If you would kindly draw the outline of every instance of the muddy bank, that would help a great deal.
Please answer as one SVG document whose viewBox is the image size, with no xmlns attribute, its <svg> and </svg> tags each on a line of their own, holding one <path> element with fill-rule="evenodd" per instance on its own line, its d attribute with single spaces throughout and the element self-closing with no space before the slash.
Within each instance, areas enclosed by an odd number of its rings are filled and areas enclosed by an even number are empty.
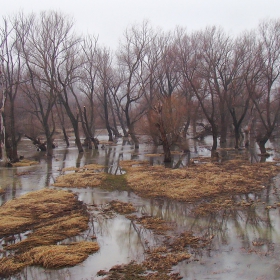
<svg viewBox="0 0 280 280">
<path fill-rule="evenodd" d="M 0 207 L 0 237 L 2 248 L 1 252 L 3 257 L 0 260 L 0 276 L 5 277 L 20 272 L 24 267 L 32 265 L 39 265 L 48 268 L 53 268 L 76 265 L 86 259 L 88 255 L 98 250 L 100 246 L 95 242 L 88 242 L 68 243 L 57 245 L 57 243 L 71 237 L 77 236 L 88 228 L 89 216 L 85 206 L 74 194 L 70 192 L 50 189 L 44 189 L 39 191 L 31 192 L 18 198 L 9 201 Z"/>
</svg>

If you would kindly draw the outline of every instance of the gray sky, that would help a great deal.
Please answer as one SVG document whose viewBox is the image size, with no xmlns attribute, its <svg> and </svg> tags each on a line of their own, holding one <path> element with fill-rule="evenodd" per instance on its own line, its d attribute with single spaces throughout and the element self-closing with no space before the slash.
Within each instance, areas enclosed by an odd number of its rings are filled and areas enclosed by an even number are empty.
<svg viewBox="0 0 280 280">
<path fill-rule="evenodd" d="M 160 27 L 165 30 L 170 30 L 178 25 L 187 28 L 188 31 L 202 29 L 209 25 L 215 25 L 223 27 L 227 31 L 233 34 L 238 34 L 246 29 L 256 28 L 260 20 L 271 18 L 280 18 L 280 0 L 48 0 L 44 1 L 32 0 L 7 0 L 4 5 L 1 5 L 0 13 L 0 17 L 14 14 L 21 10 L 26 13 L 33 12 L 38 13 L 43 10 L 56 10 L 72 16 L 75 20 L 78 31 L 85 34 L 89 33 L 99 36 L 99 42 L 109 47 L 116 48 L 118 41 L 126 28 L 135 23 L 140 23 L 144 20 L 149 20 L 153 27 Z"/>
</svg>

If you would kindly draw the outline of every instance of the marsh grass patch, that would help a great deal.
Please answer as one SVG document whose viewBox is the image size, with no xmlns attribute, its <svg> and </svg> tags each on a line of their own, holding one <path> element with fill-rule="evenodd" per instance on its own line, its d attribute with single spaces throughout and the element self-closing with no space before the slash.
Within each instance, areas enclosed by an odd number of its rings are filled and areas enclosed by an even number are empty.
<svg viewBox="0 0 280 280">
<path fill-rule="evenodd" d="M 127 215 L 125 214 L 130 214 L 134 212 L 136 212 L 136 208 L 130 203 L 123 202 L 116 200 L 114 200 L 110 202 L 110 205 L 114 211 L 120 214 Z"/>
<path fill-rule="evenodd" d="M 4 277 L 15 274 L 28 265 L 41 265 L 45 267 L 71 266 L 81 262 L 91 253 L 98 250 L 99 246 L 96 242 L 77 243 L 73 244 L 57 245 L 57 243 L 71 237 L 77 236 L 88 228 L 89 216 L 86 207 L 73 193 L 66 191 L 50 189 L 44 189 L 38 191 L 32 192 L 15 199 L 9 201 L 0 207 L 0 237 L 2 245 L 2 251 L 4 251 L 6 256 L 0 259 L 0 276 Z M 23 235 L 19 240 L 15 238 L 16 235 Z"/>
<path fill-rule="evenodd" d="M 138 217 L 135 215 L 127 215 L 126 217 L 131 220 L 137 223 L 142 225 L 145 228 L 153 231 L 157 234 L 161 234 L 162 235 L 166 234 L 167 231 L 172 229 L 171 224 L 160 218 L 151 216 L 146 216 Z"/>
<path fill-rule="evenodd" d="M 237 159 L 221 163 L 211 162 L 200 164 L 195 164 L 183 169 L 169 169 L 162 166 L 149 166 L 148 162 L 143 161 L 135 163 L 135 161 L 125 161 L 121 162 L 121 166 L 126 172 L 126 179 L 129 187 L 139 195 L 146 197 L 164 197 L 176 200 L 190 202 L 207 198 L 213 198 L 221 195 L 228 194 L 234 195 L 253 192 L 263 189 L 263 185 L 269 183 L 270 179 L 279 173 L 280 167 L 274 162 L 258 163 L 252 164 L 241 159 Z"/>
<path fill-rule="evenodd" d="M 14 163 L 12 163 L 13 168 L 14 167 L 22 167 L 35 165 L 39 164 L 39 162 L 26 159 L 24 159 L 18 162 Z"/>
</svg>

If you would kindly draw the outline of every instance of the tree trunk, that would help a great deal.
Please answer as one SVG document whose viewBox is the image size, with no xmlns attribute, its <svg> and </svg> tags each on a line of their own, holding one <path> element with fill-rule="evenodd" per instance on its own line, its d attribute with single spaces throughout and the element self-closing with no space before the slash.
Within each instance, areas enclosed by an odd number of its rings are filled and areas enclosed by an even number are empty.
<svg viewBox="0 0 280 280">
<path fill-rule="evenodd" d="M 237 125 L 234 126 L 235 140 L 235 149 L 239 149 L 240 132 L 239 126 Z"/>
<path fill-rule="evenodd" d="M 11 106 L 10 110 L 11 110 L 10 114 L 11 126 L 10 130 L 11 136 L 11 149 L 12 149 L 10 157 L 11 162 L 17 162 L 19 161 L 17 149 L 17 145 L 18 141 L 17 141 L 15 133 L 15 125 L 14 108 L 14 104 L 11 100 Z"/>
<path fill-rule="evenodd" d="M 67 147 L 69 147 L 70 143 L 69 145 L 69 139 L 66 132 L 64 125 L 62 128 L 65 142 L 66 142 Z"/>
<path fill-rule="evenodd" d="M 170 148 L 168 142 L 169 141 L 163 141 L 163 145 L 164 157 L 164 162 L 171 162 L 171 153 Z"/>
<path fill-rule="evenodd" d="M 227 133 L 227 123 L 225 118 L 225 114 L 224 114 L 220 117 L 222 117 L 221 124 L 220 139 L 220 143 L 223 144 L 221 143 L 226 143 Z"/>
<path fill-rule="evenodd" d="M 136 149 L 140 148 L 139 147 L 139 142 L 138 138 L 137 138 L 134 130 L 134 126 L 132 125 L 130 125 L 129 129 L 129 133 L 133 142 L 134 142 L 135 148 Z"/>
<path fill-rule="evenodd" d="M 259 140 L 257 140 L 258 145 L 260 149 L 261 154 L 265 156 L 268 156 L 265 146 L 266 142 L 268 141 L 268 137 L 264 137 Z"/>
<path fill-rule="evenodd" d="M 47 152 L 47 157 L 52 157 L 53 155 L 53 141 L 49 136 L 47 139 L 47 147 L 46 154 Z"/>
<path fill-rule="evenodd" d="M 32 137 L 25 134 L 24 136 L 32 141 L 33 143 L 37 148 L 38 149 L 42 151 L 47 151 L 46 143 L 42 143 L 40 139 L 41 138 L 37 138 L 37 139 Z"/>
<path fill-rule="evenodd" d="M 78 118 L 75 123 L 72 122 L 73 127 L 74 131 L 75 139 L 75 143 L 78 149 L 79 153 L 83 153 L 84 152 L 80 138 L 78 124 Z"/>
<path fill-rule="evenodd" d="M 217 148 L 218 144 L 218 131 L 215 125 L 212 124 L 211 126 L 212 128 L 212 134 L 213 142 L 211 150 L 211 157 L 216 157 L 217 154 L 216 153 Z"/>
</svg>

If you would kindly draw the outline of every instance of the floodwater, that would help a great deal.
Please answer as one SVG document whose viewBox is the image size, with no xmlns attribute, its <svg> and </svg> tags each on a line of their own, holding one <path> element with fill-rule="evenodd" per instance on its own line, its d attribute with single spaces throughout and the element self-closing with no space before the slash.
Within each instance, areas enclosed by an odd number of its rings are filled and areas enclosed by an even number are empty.
<svg viewBox="0 0 280 280">
<path fill-rule="evenodd" d="M 280 279 L 280 207 L 275 207 L 268 210 L 264 206 L 280 202 L 280 175 L 271 181 L 263 193 L 256 195 L 240 196 L 239 199 L 263 201 L 256 207 L 251 207 L 241 210 L 225 210 L 216 214 L 210 214 L 202 217 L 193 215 L 192 204 L 159 199 L 143 199 L 131 192 L 121 191 L 108 192 L 97 188 L 93 189 L 71 189 L 83 201 L 88 205 L 93 214 L 87 231 L 70 241 L 86 240 L 95 235 L 100 246 L 100 250 L 86 259 L 83 263 L 74 267 L 55 270 L 51 270 L 34 267 L 27 267 L 19 274 L 8 279 L 30 280 L 61 279 L 73 280 L 102 279 L 95 274 L 100 270 L 109 270 L 112 266 L 129 262 L 133 260 L 141 261 L 144 257 L 144 251 L 149 247 L 159 245 L 162 240 L 150 231 L 132 222 L 120 214 L 108 219 L 94 211 L 93 204 L 105 207 L 108 202 L 114 199 L 132 203 L 141 214 L 146 214 L 161 218 L 172 223 L 178 232 L 193 231 L 195 235 L 204 236 L 214 236 L 209 248 L 190 251 L 193 255 L 192 260 L 183 261 L 174 267 L 174 271 L 179 272 L 184 279 L 250 279 L 261 280 Z M 93 150 L 88 150 L 79 155 L 73 143 L 67 150 L 62 140 L 57 142 L 58 146 L 55 150 L 53 159 L 49 160 L 42 153 L 37 152 L 29 140 L 23 140 L 20 144 L 19 153 L 27 158 L 39 160 L 40 164 L 35 166 L 15 168 L 0 168 L 0 186 L 6 190 L 0 198 L 0 205 L 11 199 L 26 193 L 47 187 L 51 188 L 56 177 L 60 175 L 62 168 L 73 166 L 79 167 L 90 163 L 96 163 L 108 166 L 108 172 L 119 174 L 123 172 L 118 166 L 118 160 L 150 160 L 151 164 L 163 164 L 163 158 L 159 156 L 146 158 L 145 154 L 155 154 L 161 152 L 159 147 L 156 151 L 153 146 L 147 143 L 141 144 L 139 150 L 135 151 L 131 144 L 120 139 L 114 146 L 105 145 L 105 149 Z M 190 148 L 191 152 L 187 155 L 175 154 L 171 167 L 183 167 L 187 165 L 190 158 L 198 156 L 210 156 L 211 137 L 203 142 L 190 142 Z M 278 142 L 269 143 L 271 157 L 265 160 L 272 160 L 279 157 L 278 153 L 279 149 Z M 252 162 L 260 160 L 257 149 L 254 145 L 249 151 L 240 151 L 240 153 L 247 153 Z M 225 150 L 220 154 L 224 157 L 230 157 L 230 152 Z M 107 137 L 98 136 L 101 140 Z"/>
</svg>

